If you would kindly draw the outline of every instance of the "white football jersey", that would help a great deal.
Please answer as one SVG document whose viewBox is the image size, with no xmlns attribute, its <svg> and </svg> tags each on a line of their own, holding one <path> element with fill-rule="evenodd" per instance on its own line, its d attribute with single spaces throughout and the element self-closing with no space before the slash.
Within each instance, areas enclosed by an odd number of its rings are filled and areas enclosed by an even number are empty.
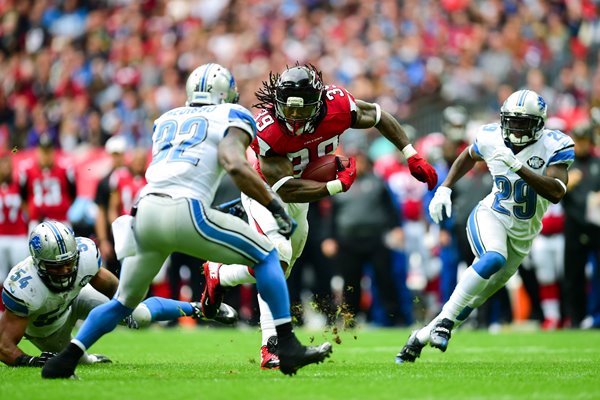
<svg viewBox="0 0 600 400">
<path fill-rule="evenodd" d="M 76 237 L 77 243 L 80 254 L 78 264 L 78 271 L 74 285 L 70 290 L 62 292 L 54 292 L 47 287 L 38 275 L 32 257 L 28 257 L 11 269 L 7 278 L 4 282 L 4 289 L 2 295 L 5 307 L 17 315 L 28 319 L 28 325 L 26 329 L 26 334 L 33 337 L 46 337 L 57 331 L 67 320 L 72 302 L 76 299 L 82 289 L 97 273 L 101 265 L 101 259 L 100 254 L 94 242 L 88 238 Z"/>
<path fill-rule="evenodd" d="M 541 229 L 541 220 L 550 202 L 535 192 L 523 179 L 509 169 L 502 161 L 490 160 L 494 150 L 505 145 L 501 131 L 500 124 L 496 123 L 482 126 L 478 131 L 471 149 L 484 159 L 494 179 L 493 191 L 481 201 L 482 205 L 489 207 L 504 225 L 510 237 L 521 240 L 529 240 L 536 236 Z M 548 166 L 563 163 L 568 167 L 574 162 L 574 144 L 571 138 L 560 131 L 544 129 L 540 139 L 521 150 L 516 157 L 523 165 L 539 175 L 544 175 Z"/>
<path fill-rule="evenodd" d="M 150 193 L 164 193 L 176 198 L 182 197 L 199 199 L 210 206 L 224 172 L 218 161 L 218 144 L 225 136 L 230 127 L 237 127 L 248 133 L 252 141 L 256 133 L 256 125 L 250 111 L 240 105 L 227 103 L 218 105 L 210 105 L 199 107 L 181 107 L 166 112 L 154 122 L 152 161 L 146 172 L 147 186 L 141 191 L 140 196 Z"/>
</svg>

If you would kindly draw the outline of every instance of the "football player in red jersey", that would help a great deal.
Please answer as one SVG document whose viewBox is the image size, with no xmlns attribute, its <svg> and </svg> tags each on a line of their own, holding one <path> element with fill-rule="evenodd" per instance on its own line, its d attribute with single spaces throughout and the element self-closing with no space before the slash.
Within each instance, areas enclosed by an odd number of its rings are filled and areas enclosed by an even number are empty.
<svg viewBox="0 0 600 400">
<path fill-rule="evenodd" d="M 5 279 L 11 267 L 28 255 L 28 240 L 27 236 L 28 228 L 22 210 L 22 201 L 17 182 L 14 180 L 12 158 L 9 152 L 0 155 L 0 283 Z M 0 300 L 0 312 L 4 309 Z"/>
<path fill-rule="evenodd" d="M 268 210 L 249 198 L 242 196 L 242 201 L 251 225 L 269 237 L 277 247 L 282 265 L 288 276 L 295 261 L 301 254 L 307 239 L 308 229 L 307 217 L 308 203 L 349 190 L 356 176 L 355 163 L 351 157 L 349 167 L 338 171 L 337 179 L 327 182 L 318 182 L 299 178 L 302 172 L 309 162 L 335 151 L 338 146 L 341 134 L 349 128 L 360 129 L 375 128 L 401 151 L 407 159 L 411 174 L 417 179 L 428 184 L 429 191 L 437 185 L 437 175 L 433 167 L 417 154 L 398 121 L 377 104 L 356 99 L 343 87 L 323 84 L 321 72 L 312 65 L 296 65 L 279 74 L 271 73 L 268 80 L 256 94 L 259 103 L 254 106 L 262 110 L 256 115 L 257 137 L 251 146 L 258 158 L 255 166 L 265 180 L 287 205 L 288 211 L 298 223 L 298 227 L 292 237 L 288 239 L 277 233 L 277 224 Z M 219 303 L 222 287 L 253 281 L 252 271 L 243 266 L 222 266 L 211 263 L 205 263 L 205 275 L 208 283 L 203 296 L 203 304 L 210 308 Z M 272 318 L 266 304 L 259 298 L 263 344 L 261 351 L 261 367 L 265 369 L 277 368 L 276 335 Z"/>
<path fill-rule="evenodd" d="M 111 223 L 118 217 L 122 215 L 127 215 L 131 213 L 131 209 L 137 199 L 139 192 L 146 184 L 145 173 L 147 167 L 148 155 L 148 150 L 141 148 L 133 149 L 132 158 L 128 166 L 116 169 L 112 174 L 109 180 L 109 184 L 111 192 L 109 202 L 108 216 Z"/>
<path fill-rule="evenodd" d="M 22 197 L 26 203 L 27 211 L 29 215 L 29 226 L 33 227 L 47 219 L 68 223 L 67 213 L 76 196 L 76 178 L 74 169 L 66 160 L 58 158 L 51 138 L 47 135 L 41 135 L 39 139 L 35 157 L 23 161 L 19 166 L 19 184 Z"/>
</svg>

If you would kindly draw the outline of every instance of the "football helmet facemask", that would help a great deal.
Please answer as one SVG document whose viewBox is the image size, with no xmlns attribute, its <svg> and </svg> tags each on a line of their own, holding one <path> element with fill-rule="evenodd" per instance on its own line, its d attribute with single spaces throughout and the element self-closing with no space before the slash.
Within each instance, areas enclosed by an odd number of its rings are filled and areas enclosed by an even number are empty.
<svg viewBox="0 0 600 400">
<path fill-rule="evenodd" d="M 35 227 L 31 233 L 29 239 L 29 250 L 38 274 L 46 286 L 53 291 L 60 292 L 70 290 L 75 282 L 78 270 L 79 252 L 76 240 L 73 231 L 65 225 L 56 221 L 45 221 Z"/>
<path fill-rule="evenodd" d="M 506 99 L 501 108 L 501 128 L 504 139 L 514 145 L 519 146 L 524 146 L 538 140 L 542 133 L 547 115 L 547 106 L 543 98 L 533 91 L 529 90 L 521 90 L 513 93 Z"/>
<path fill-rule="evenodd" d="M 197 67 L 189 76 L 186 82 L 186 96 L 187 94 L 186 106 L 207 105 L 213 105 L 225 103 L 237 103 L 239 99 L 239 95 L 234 77 L 229 70 L 218 64 L 213 63 L 209 63 Z"/>
<path fill-rule="evenodd" d="M 285 124 L 288 130 L 295 136 L 314 131 L 313 123 L 317 118 L 321 110 L 324 86 L 319 73 L 315 70 L 306 66 L 295 66 L 284 71 L 278 79 L 275 86 L 275 109 L 276 117 Z"/>
</svg>

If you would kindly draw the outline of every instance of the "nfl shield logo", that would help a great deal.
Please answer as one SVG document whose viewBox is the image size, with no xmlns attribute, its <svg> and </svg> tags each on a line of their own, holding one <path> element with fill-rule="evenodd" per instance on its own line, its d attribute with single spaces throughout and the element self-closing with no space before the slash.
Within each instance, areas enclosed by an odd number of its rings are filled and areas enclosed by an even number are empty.
<svg viewBox="0 0 600 400">
<path fill-rule="evenodd" d="M 545 163 L 545 161 L 541 158 L 537 156 L 533 156 L 527 160 L 527 164 L 532 168 L 534 169 L 538 169 L 542 168 Z"/>
<path fill-rule="evenodd" d="M 35 251 L 37 252 L 41 250 L 42 246 L 42 244 L 40 236 L 35 235 L 37 236 L 32 237 L 29 242 L 29 246 Z"/>
</svg>

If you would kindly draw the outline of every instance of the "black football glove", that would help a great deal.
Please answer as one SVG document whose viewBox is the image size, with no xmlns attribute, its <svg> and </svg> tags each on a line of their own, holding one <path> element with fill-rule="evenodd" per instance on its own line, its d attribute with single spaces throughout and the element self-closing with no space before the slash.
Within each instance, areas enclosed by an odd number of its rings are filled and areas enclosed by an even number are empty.
<svg viewBox="0 0 600 400">
<path fill-rule="evenodd" d="M 43 367 L 48 360 L 53 357 L 57 355 L 57 353 L 51 352 L 42 352 L 39 357 L 31 356 L 24 354 L 18 357 L 15 362 L 15 367 Z"/>
<path fill-rule="evenodd" d="M 297 226 L 297 224 L 295 220 L 289 216 L 285 210 L 277 200 L 273 199 L 266 207 L 272 214 L 276 221 L 279 227 L 278 232 L 283 235 L 288 240 L 295 230 Z"/>
</svg>

